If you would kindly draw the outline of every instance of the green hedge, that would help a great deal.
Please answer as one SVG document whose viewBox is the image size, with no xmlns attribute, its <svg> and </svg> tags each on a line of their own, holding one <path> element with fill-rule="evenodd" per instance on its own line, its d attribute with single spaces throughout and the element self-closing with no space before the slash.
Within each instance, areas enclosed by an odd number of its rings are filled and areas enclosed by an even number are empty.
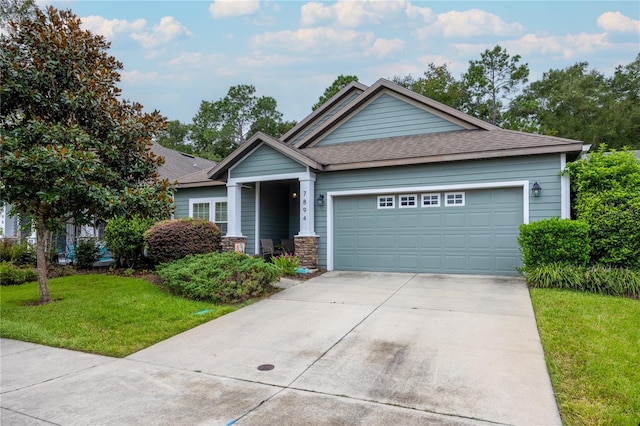
<svg viewBox="0 0 640 426">
<path fill-rule="evenodd" d="M 523 269 L 554 263 L 565 263 L 577 265 L 586 265 L 589 261 L 590 246 L 589 233 L 589 225 L 581 221 L 574 221 L 566 219 L 551 218 L 526 224 L 520 225 L 520 234 L 518 239 L 522 252 Z"/>
<path fill-rule="evenodd" d="M 16 285 L 37 280 L 37 274 L 32 268 L 24 267 L 19 267 L 8 261 L 2 261 L 0 264 L 0 285 Z"/>
<path fill-rule="evenodd" d="M 172 292 L 194 300 L 203 300 L 215 303 L 239 303 L 249 299 L 262 297 L 276 291 L 271 283 L 279 278 L 278 268 L 260 258 L 255 258 L 244 254 L 232 252 L 225 252 L 196 255 L 190 255 L 174 262 L 161 264 L 157 268 L 157 272 L 163 284 Z"/>
<path fill-rule="evenodd" d="M 105 228 L 105 240 L 107 248 L 111 251 L 118 266 L 136 268 L 141 261 L 144 249 L 144 234 L 154 223 L 154 219 L 144 218 L 135 216 L 129 219 L 121 217 L 117 217 L 110 220 Z"/>
</svg>

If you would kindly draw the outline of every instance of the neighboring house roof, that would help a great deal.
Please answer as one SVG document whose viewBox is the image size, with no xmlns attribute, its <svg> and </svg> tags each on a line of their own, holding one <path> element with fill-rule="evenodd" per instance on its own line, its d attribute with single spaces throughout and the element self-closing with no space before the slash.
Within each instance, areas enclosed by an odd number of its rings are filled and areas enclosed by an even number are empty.
<svg viewBox="0 0 640 426">
<path fill-rule="evenodd" d="M 161 178 L 173 181 L 178 180 L 182 177 L 200 171 L 207 171 L 214 167 L 217 163 L 209 160 L 184 153 L 164 147 L 154 141 L 150 150 L 156 155 L 165 158 L 164 164 L 160 166 L 158 170 Z"/>
<path fill-rule="evenodd" d="M 577 155 L 582 151 L 583 143 L 577 140 L 506 130 L 500 128 L 409 90 L 384 79 L 380 79 L 370 87 L 354 82 L 344 88 L 326 103 L 311 114 L 278 141 L 259 132 L 208 172 L 209 179 L 226 179 L 226 171 L 241 160 L 255 148 L 264 143 L 300 163 L 318 171 L 342 170 L 465 160 L 552 153 L 573 153 Z M 392 96 L 455 125 L 454 130 L 410 135 L 375 138 L 376 132 L 370 132 L 369 140 L 361 138 L 352 141 L 327 144 L 321 143 L 325 138 L 383 95 Z"/>
</svg>

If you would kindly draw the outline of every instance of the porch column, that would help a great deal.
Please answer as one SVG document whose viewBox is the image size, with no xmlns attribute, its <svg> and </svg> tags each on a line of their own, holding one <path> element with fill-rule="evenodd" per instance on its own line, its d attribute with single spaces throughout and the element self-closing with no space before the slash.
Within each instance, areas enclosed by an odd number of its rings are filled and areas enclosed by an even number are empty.
<svg viewBox="0 0 640 426">
<path fill-rule="evenodd" d="M 300 230 L 297 236 L 315 236 L 314 227 L 314 198 L 315 196 L 314 191 L 315 175 L 311 173 L 302 178 L 299 178 L 300 188 L 300 195 L 299 199 L 300 205 L 300 212 L 299 216 L 300 224 Z"/>
<path fill-rule="evenodd" d="M 226 237 L 243 237 L 241 229 L 241 188 L 240 184 L 234 183 L 227 183 L 227 203 L 228 215 L 227 232 Z"/>
</svg>

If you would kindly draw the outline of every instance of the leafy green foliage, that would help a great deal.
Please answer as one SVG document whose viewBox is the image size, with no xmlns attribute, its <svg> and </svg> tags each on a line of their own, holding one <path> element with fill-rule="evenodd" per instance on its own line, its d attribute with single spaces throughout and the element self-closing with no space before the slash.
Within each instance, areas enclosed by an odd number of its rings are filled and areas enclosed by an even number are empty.
<svg viewBox="0 0 640 426">
<path fill-rule="evenodd" d="M 23 283 L 33 281 L 37 279 L 37 274 L 32 268 L 26 267 L 20 267 L 9 261 L 3 261 L 0 264 L 0 285 L 5 286 L 23 284 Z"/>
<path fill-rule="evenodd" d="M 557 262 L 578 265 L 584 265 L 588 263 L 590 250 L 589 233 L 589 225 L 581 221 L 564 220 L 557 218 L 548 219 L 520 225 L 520 234 L 518 239 L 523 255 L 523 268 L 526 272 L 533 267 Z"/>
<path fill-rule="evenodd" d="M 606 146 L 602 146 L 598 151 L 591 154 L 588 158 L 570 163 L 567 172 L 571 177 L 571 181 L 576 195 L 574 209 L 577 218 L 589 224 L 592 247 L 591 256 L 593 262 L 640 269 L 640 189 L 640 162 L 632 152 L 620 151 L 605 153 Z"/>
<path fill-rule="evenodd" d="M 282 115 L 277 109 L 277 103 L 274 98 L 262 96 L 258 98 L 255 94 L 256 90 L 253 85 L 238 85 L 231 87 L 225 97 L 216 101 L 202 101 L 199 110 L 193 119 L 190 136 L 198 153 L 210 153 L 207 158 L 218 161 L 230 154 L 239 144 L 243 142 L 251 135 L 259 131 L 263 132 L 277 138 L 295 124 L 282 122 Z"/>
<path fill-rule="evenodd" d="M 279 277 L 278 270 L 274 265 L 265 262 L 261 259 L 234 252 L 224 252 L 191 256 L 169 263 L 158 265 L 157 272 L 164 285 L 175 293 L 191 299 L 209 301 L 215 303 L 238 303 L 251 299 L 265 296 L 275 291 L 271 283 Z"/>
<path fill-rule="evenodd" d="M 145 232 L 144 237 L 149 251 L 148 255 L 157 263 L 171 262 L 189 255 L 216 252 L 221 249 L 221 243 L 220 230 L 214 223 L 204 220 L 188 218 L 163 221 L 155 224 Z"/>
<path fill-rule="evenodd" d="M 143 218 L 137 215 L 129 219 L 122 217 L 116 217 L 111 219 L 106 226 L 104 236 L 107 247 L 113 254 L 117 265 L 121 266 L 125 266 L 133 268 L 139 265 L 144 251 L 144 233 L 154 224 L 154 220 L 149 218 Z"/>
<path fill-rule="evenodd" d="M 158 134 L 157 141 L 159 144 L 167 148 L 193 155 L 196 155 L 193 144 L 188 142 L 188 137 L 190 130 L 190 125 L 181 123 L 179 120 L 172 120 L 167 123 L 166 129 Z"/>
<path fill-rule="evenodd" d="M 51 291 L 57 302 L 39 306 L 33 306 L 38 300 L 38 286 L 34 283 L 0 288 L 0 307 L 2 314 L 0 333 L 2 337 L 109 356 L 124 357 L 191 328 L 236 310 L 235 306 L 223 305 L 213 306 L 208 303 L 189 300 L 169 294 L 153 284 L 143 279 L 97 274 L 80 274 L 72 276 L 50 279 Z"/>
<path fill-rule="evenodd" d="M 85 239 L 79 240 L 75 248 L 75 263 L 78 268 L 86 269 L 91 267 L 99 258 L 100 252 L 100 248 L 96 244 L 96 240 L 92 238 Z"/>
<path fill-rule="evenodd" d="M 48 7 L 45 13 L 35 8 L 35 15 L 13 23 L 8 34 L 0 38 L 0 64 L 2 109 L 0 159 L 3 171 L 1 201 L 13 204 L 15 212 L 32 219 L 36 228 L 38 273 L 42 300 L 48 302 L 46 242 L 49 234 L 71 218 L 77 226 L 116 216 L 127 216 L 138 213 L 157 218 L 166 218 L 173 209 L 169 181 L 159 181 L 157 170 L 162 161 L 149 150 L 152 139 L 165 125 L 165 120 L 158 112 L 144 113 L 142 105 L 121 100 L 119 87 L 121 63 L 107 53 L 110 44 L 101 36 L 96 36 L 82 29 L 80 20 L 71 12 Z"/>
<path fill-rule="evenodd" d="M 318 102 L 311 107 L 313 112 L 325 103 L 332 97 L 345 87 L 349 85 L 352 81 L 358 81 L 358 77 L 354 75 L 339 75 L 330 86 L 326 88 L 322 96 L 320 96 Z"/>
<path fill-rule="evenodd" d="M 295 276 L 296 272 L 299 267 L 299 261 L 298 257 L 292 254 L 282 254 L 278 256 L 271 257 L 271 261 L 278 269 L 282 275 L 291 276 Z"/>
<path fill-rule="evenodd" d="M 529 285 L 535 288 L 549 288 L 566 289 L 607 295 L 640 298 L 640 271 L 624 268 L 607 267 L 599 265 L 591 266 L 580 266 L 563 263 L 550 263 L 530 267 L 526 269 L 526 278 Z"/>
<path fill-rule="evenodd" d="M 513 95 L 528 81 L 529 69 L 527 64 L 519 65 L 520 55 L 510 56 L 505 49 L 498 45 L 491 50 L 487 49 L 481 54 L 481 60 L 470 61 L 468 70 L 462 77 L 464 85 L 469 95 L 469 99 L 464 107 L 465 112 L 496 125 L 502 124 L 503 114 L 508 106 L 503 103 L 506 101 L 510 102 Z"/>
<path fill-rule="evenodd" d="M 18 265 L 31 265 L 35 264 L 35 253 L 33 247 L 27 242 L 20 242 L 14 239 L 3 238 L 5 239 L 0 239 L 0 261 L 6 261 Z"/>
<path fill-rule="evenodd" d="M 468 101 L 468 94 L 465 87 L 461 81 L 455 79 L 448 69 L 446 64 L 437 66 L 431 62 L 421 78 L 415 79 L 410 75 L 403 77 L 394 77 L 393 82 L 415 92 L 454 108 L 461 109 Z"/>
</svg>

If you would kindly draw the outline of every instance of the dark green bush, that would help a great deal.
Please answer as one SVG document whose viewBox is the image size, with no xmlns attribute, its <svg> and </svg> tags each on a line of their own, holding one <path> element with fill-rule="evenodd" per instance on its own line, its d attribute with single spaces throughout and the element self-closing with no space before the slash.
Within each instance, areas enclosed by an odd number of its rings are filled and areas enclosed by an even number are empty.
<svg viewBox="0 0 640 426">
<path fill-rule="evenodd" d="M 270 284 L 279 278 L 278 269 L 273 265 L 262 260 L 244 254 L 232 252 L 225 252 L 196 255 L 191 255 L 176 261 L 159 265 L 156 270 L 164 285 L 172 292 L 191 299 L 210 301 L 214 303 L 237 303 L 270 294 L 276 289 Z"/>
<path fill-rule="evenodd" d="M 144 234 L 154 223 L 154 219 L 142 218 L 137 215 L 132 218 L 128 219 L 121 217 L 117 217 L 110 220 L 105 228 L 105 240 L 107 248 L 111 251 L 114 257 L 116 264 L 121 267 L 130 267 L 134 268 L 138 266 L 142 259 L 144 248 Z"/>
<path fill-rule="evenodd" d="M 8 261 L 2 261 L 0 264 L 0 285 L 16 285 L 37 280 L 37 273 L 31 268 L 23 267 L 19 267 Z"/>
<path fill-rule="evenodd" d="M 554 263 L 566 263 L 576 265 L 586 265 L 589 260 L 590 247 L 589 236 L 589 227 L 585 222 L 568 220 L 568 219 L 552 218 L 521 225 L 518 239 L 523 257 L 523 269 L 526 270 L 531 267 Z"/>
<path fill-rule="evenodd" d="M 608 295 L 640 298 L 640 271 L 625 268 L 607 267 L 599 265 L 591 266 L 579 266 L 562 263 L 551 263 L 527 268 L 526 273 L 527 282 L 530 286 L 540 288 L 554 288 L 575 290 Z"/>
<path fill-rule="evenodd" d="M 0 239 L 0 261 L 5 261 L 13 263 L 17 265 L 32 265 L 36 263 L 35 255 L 35 251 L 29 243 L 25 242 L 20 242 L 16 239 L 8 238 Z"/>
<path fill-rule="evenodd" d="M 96 244 L 96 240 L 92 238 L 89 238 L 78 241 L 75 250 L 76 261 L 76 266 L 83 269 L 90 268 L 95 262 L 99 260 L 100 252 L 100 248 Z"/>
<path fill-rule="evenodd" d="M 155 262 L 160 263 L 170 262 L 184 257 L 188 255 L 201 254 L 220 251 L 221 245 L 220 231 L 214 223 L 205 220 L 186 218 L 182 219 L 162 221 L 152 226 L 145 234 L 145 239 L 148 249 L 148 254 Z"/>
</svg>

